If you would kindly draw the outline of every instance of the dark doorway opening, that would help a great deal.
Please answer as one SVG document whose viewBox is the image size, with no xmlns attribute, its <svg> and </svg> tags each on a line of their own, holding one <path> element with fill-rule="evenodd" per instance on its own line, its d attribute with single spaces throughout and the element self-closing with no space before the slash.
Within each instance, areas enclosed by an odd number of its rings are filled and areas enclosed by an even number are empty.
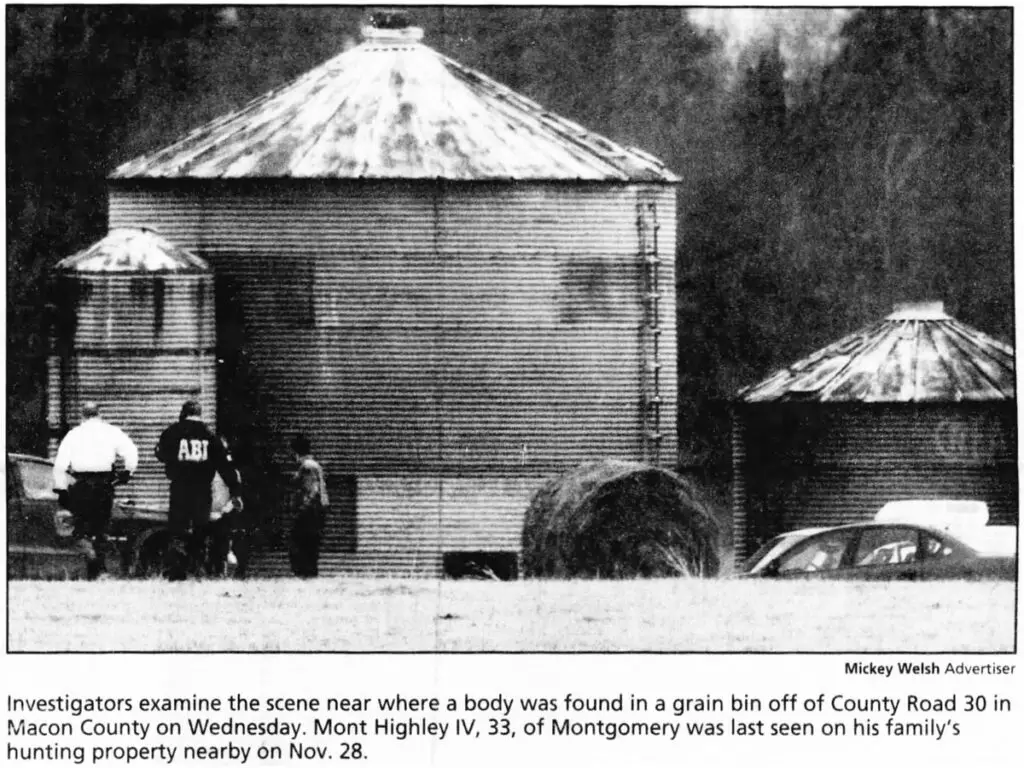
<svg viewBox="0 0 1024 768">
<path fill-rule="evenodd" d="M 443 571 L 446 578 L 458 579 L 465 578 L 487 580 L 517 580 L 519 573 L 519 559 L 517 553 L 496 551 L 455 551 L 443 553 Z"/>
</svg>

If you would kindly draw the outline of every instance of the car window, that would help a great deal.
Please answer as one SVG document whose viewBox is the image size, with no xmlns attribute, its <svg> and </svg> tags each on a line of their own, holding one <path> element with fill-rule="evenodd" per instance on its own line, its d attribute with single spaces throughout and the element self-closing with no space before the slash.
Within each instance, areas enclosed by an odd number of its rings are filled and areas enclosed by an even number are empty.
<svg viewBox="0 0 1024 768">
<path fill-rule="evenodd" d="M 937 559 L 947 557 L 954 553 L 954 548 L 948 543 L 936 537 L 926 533 L 922 533 L 923 551 L 924 558 L 931 559 Z"/>
<path fill-rule="evenodd" d="M 38 499 L 43 500 L 56 499 L 56 495 L 53 491 L 53 479 L 52 468 L 49 464 L 26 461 L 19 461 L 18 465 L 22 479 L 26 497 L 30 499 Z"/>
<path fill-rule="evenodd" d="M 815 536 L 798 545 L 790 552 L 782 556 L 779 560 L 778 573 L 826 571 L 838 569 L 843 561 L 843 556 L 852 541 L 853 531 L 834 531 Z"/>
<path fill-rule="evenodd" d="M 916 529 L 900 526 L 886 526 L 874 528 L 866 528 L 862 532 L 853 562 L 856 567 L 887 565 L 895 565 L 914 562 L 917 558 L 919 533 Z"/>
</svg>

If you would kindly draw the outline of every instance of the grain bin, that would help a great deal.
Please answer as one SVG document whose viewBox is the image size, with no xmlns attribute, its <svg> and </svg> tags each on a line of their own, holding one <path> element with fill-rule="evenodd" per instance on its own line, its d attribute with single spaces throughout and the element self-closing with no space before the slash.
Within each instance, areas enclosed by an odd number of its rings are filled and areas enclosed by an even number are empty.
<svg viewBox="0 0 1024 768">
<path fill-rule="evenodd" d="M 91 400 L 100 404 L 104 418 L 124 429 L 140 449 L 140 465 L 132 482 L 118 490 L 120 500 L 166 509 L 168 489 L 162 466 L 154 459 L 153 450 L 160 431 L 177 417 L 184 399 L 198 399 L 210 424 L 215 423 L 215 390 L 216 374 L 213 278 L 204 261 L 150 230 L 120 227 L 86 249 L 59 262 L 55 268 L 55 317 L 49 361 L 48 412 L 52 456 L 63 434 L 78 421 L 81 403 Z"/>
<path fill-rule="evenodd" d="M 911 499 L 974 499 L 987 502 L 993 525 L 1016 525 L 1018 520 L 1018 478 L 1014 348 L 956 320 L 945 312 L 941 301 L 895 305 L 893 313 L 738 393 L 734 424 L 734 537 L 737 558 L 750 554 L 759 542 L 779 532 L 803 527 L 828 526 L 869 519 L 887 502 Z"/>
<path fill-rule="evenodd" d="M 219 386 L 223 408 L 242 415 L 230 426 L 253 454 L 270 457 L 255 476 L 269 477 L 288 464 L 287 444 L 296 431 L 308 434 L 327 472 L 333 510 L 321 567 L 330 572 L 438 574 L 446 553 L 516 553 L 528 499 L 546 478 L 587 460 L 611 458 L 673 466 L 676 460 L 675 202 L 677 178 L 651 156 L 604 139 L 425 46 L 419 28 L 364 29 L 364 43 L 168 147 L 123 164 L 110 178 L 110 226 L 153 226 L 208 260 L 218 278 L 218 331 L 225 364 Z"/>
</svg>

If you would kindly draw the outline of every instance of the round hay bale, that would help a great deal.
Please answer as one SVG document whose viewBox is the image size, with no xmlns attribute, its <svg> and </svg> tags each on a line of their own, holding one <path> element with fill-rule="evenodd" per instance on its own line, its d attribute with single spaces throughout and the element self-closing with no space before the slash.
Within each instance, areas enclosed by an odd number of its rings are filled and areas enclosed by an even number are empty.
<svg viewBox="0 0 1024 768">
<path fill-rule="evenodd" d="M 522 544 L 523 575 L 527 578 L 634 578 L 639 577 L 714 576 L 721 567 L 717 548 L 718 526 L 713 514 L 692 485 L 671 471 L 640 463 L 612 460 L 585 463 L 549 481 L 535 493 L 525 516 Z"/>
</svg>

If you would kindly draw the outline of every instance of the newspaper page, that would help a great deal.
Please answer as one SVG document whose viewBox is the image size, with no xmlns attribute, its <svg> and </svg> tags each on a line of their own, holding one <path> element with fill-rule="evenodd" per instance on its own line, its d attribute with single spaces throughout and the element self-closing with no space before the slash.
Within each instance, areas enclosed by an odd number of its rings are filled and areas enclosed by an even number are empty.
<svg viewBox="0 0 1024 768">
<path fill-rule="evenodd" d="M 1012 7 L 695 7 L 685 6 L 7 5 L 6 529 L 3 763 L 10 766 L 448 766 L 745 764 L 827 760 L 830 765 L 1000 765 L 1012 759 L 1021 710 L 1013 173 L 1014 16 Z"/>
</svg>

